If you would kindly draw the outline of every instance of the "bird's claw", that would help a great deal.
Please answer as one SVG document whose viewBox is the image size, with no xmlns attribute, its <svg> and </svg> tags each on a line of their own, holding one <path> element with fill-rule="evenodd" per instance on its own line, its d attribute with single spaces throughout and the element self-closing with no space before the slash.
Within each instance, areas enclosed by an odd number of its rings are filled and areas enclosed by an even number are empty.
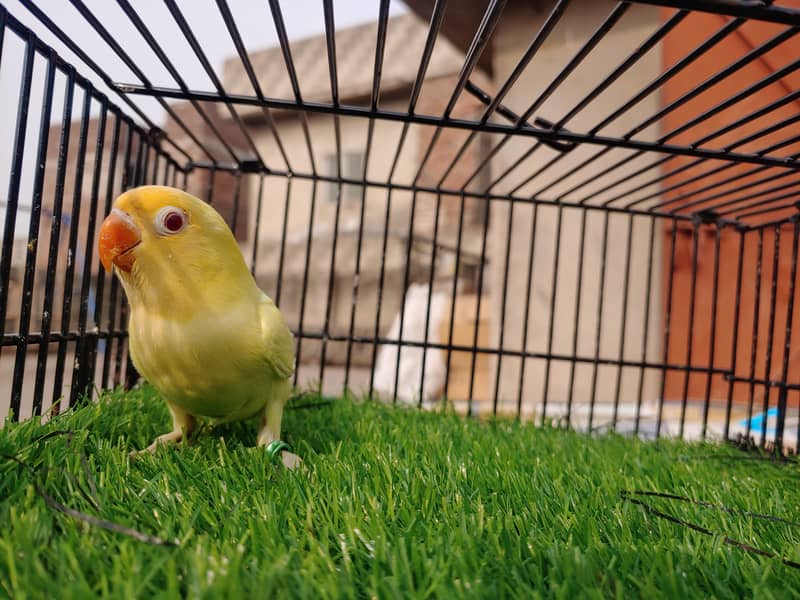
<svg viewBox="0 0 800 600">
<path fill-rule="evenodd" d="M 285 450 L 281 452 L 281 461 L 284 466 L 290 470 L 294 470 L 304 465 L 301 458 L 297 455 L 291 452 Z"/>
<path fill-rule="evenodd" d="M 150 454 L 155 454 L 156 448 L 156 444 L 154 443 L 146 448 L 139 450 L 134 450 L 129 453 L 129 457 L 132 459 L 136 459 L 143 455 Z"/>
<path fill-rule="evenodd" d="M 182 441 L 188 444 L 189 440 L 184 437 L 182 432 L 174 431 L 160 436 L 147 447 L 141 450 L 134 450 L 129 453 L 129 458 L 135 458 L 147 454 L 155 454 L 159 446 Z"/>
</svg>

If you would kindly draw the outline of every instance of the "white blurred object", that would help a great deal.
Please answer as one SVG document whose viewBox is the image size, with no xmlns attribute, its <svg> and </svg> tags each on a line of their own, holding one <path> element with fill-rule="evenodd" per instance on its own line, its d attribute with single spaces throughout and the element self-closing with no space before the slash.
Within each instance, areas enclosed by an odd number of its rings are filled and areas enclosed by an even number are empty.
<svg viewBox="0 0 800 600">
<path fill-rule="evenodd" d="M 425 326 L 429 289 L 427 285 L 413 284 L 408 288 L 404 309 L 402 341 L 424 342 L 425 338 Z M 403 346 L 400 357 L 397 391 L 398 400 L 404 403 L 413 404 L 419 402 L 420 382 L 423 360 L 423 348 Z M 422 389 L 423 405 L 441 396 L 445 382 L 445 360 L 443 351 L 429 348 L 425 354 L 425 374 Z M 380 394 L 391 398 L 394 392 L 398 345 L 382 345 L 377 358 L 372 387 Z M 448 295 L 441 292 L 433 292 L 430 302 L 430 319 L 428 325 L 428 342 L 440 343 L 439 336 L 440 326 L 449 303 Z M 401 316 L 398 312 L 385 338 L 395 340 L 399 338 Z"/>
</svg>

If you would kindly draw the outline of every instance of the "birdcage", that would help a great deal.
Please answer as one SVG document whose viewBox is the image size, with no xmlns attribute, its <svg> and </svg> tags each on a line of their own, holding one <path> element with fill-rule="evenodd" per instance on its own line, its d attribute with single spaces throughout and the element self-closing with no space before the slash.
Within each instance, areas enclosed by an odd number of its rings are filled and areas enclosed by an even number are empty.
<svg viewBox="0 0 800 600">
<path fill-rule="evenodd" d="M 350 5 L 228 2 L 19 2 L 0 8 L 1 73 L 5 137 L 0 143 L 4 222 L 0 276 L 0 412 L 15 419 L 56 412 L 89 401 L 105 388 L 134 385 L 139 378 L 127 355 L 125 295 L 101 267 L 94 251 L 98 225 L 119 193 L 138 184 L 162 184 L 183 188 L 213 204 L 227 219 L 260 286 L 276 300 L 296 335 L 296 386 L 429 407 L 444 402 L 466 415 L 501 414 L 588 431 L 614 430 L 652 437 L 740 440 L 792 450 L 800 432 L 800 343 L 793 329 L 797 302 L 800 85 L 800 5 L 796 2 L 701 0 L 598 1 L 434 0 L 380 1 Z"/>
</svg>

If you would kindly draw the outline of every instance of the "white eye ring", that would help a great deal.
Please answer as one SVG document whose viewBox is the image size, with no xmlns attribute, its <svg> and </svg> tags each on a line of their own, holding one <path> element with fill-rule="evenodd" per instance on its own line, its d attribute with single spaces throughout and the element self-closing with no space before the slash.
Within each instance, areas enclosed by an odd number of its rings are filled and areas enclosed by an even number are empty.
<svg viewBox="0 0 800 600">
<path fill-rule="evenodd" d="M 188 216 L 182 210 L 172 206 L 165 206 L 157 212 L 154 222 L 155 228 L 158 233 L 162 235 L 173 235 L 183 230 L 186 226 L 188 222 Z"/>
</svg>

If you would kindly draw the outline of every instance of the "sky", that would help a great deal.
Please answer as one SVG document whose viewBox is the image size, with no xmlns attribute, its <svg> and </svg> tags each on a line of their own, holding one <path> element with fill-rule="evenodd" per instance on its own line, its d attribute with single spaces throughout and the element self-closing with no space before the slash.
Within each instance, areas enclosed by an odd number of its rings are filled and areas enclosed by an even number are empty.
<svg viewBox="0 0 800 600">
<path fill-rule="evenodd" d="M 5 223 L 5 203 L 8 191 L 21 77 L 25 48 L 22 40 L 9 32 L 4 37 L 0 67 L 0 131 L 6 132 L 0 139 L 0 223 Z M 176 65 L 190 89 L 213 90 L 211 83 L 162 0 L 128 0 Z M 48 0 L 37 4 L 95 61 L 117 82 L 140 83 L 135 75 L 110 49 L 68 0 Z M 156 86 L 176 87 L 175 83 L 117 3 L 106 0 L 84 0 L 87 6 Z M 175 0 L 192 28 L 209 60 L 220 77 L 223 60 L 236 52 L 215 0 Z M 252 51 L 278 44 L 267 1 L 227 0 L 247 49 Z M 29 206 L 29 202 L 41 111 L 45 65 L 42 59 L 35 61 L 19 207 Z M 281 7 L 288 34 L 292 41 L 324 32 L 322 0 L 282 0 Z M 73 54 L 17 0 L 5 0 L 4 4 L 10 13 L 28 27 L 103 91 L 108 92 L 101 80 Z M 337 29 L 378 19 L 378 1 L 336 0 L 334 4 L 334 18 Z M 163 110 L 152 98 L 132 97 L 152 121 L 158 124 L 163 121 Z M 58 75 L 51 122 L 59 121 L 62 107 L 64 76 Z M 17 217 L 16 235 L 24 235 L 28 227 L 27 212 L 20 210 Z M 390 14 L 399 14 L 407 10 L 401 2 L 392 0 Z M 73 107 L 73 117 L 80 112 L 80 97 Z M 108 93 L 113 102 L 122 103 L 113 93 Z"/>
</svg>

